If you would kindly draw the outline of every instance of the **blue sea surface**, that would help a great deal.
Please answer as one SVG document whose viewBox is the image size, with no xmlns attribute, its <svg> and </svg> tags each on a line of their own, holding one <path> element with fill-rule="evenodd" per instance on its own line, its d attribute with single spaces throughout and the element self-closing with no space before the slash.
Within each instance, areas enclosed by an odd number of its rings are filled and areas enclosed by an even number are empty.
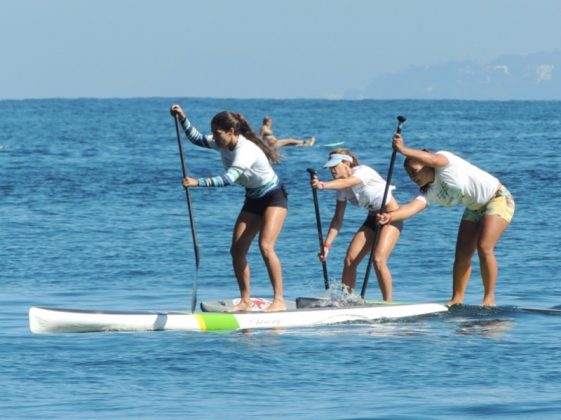
<svg viewBox="0 0 561 420">
<path fill-rule="evenodd" d="M 242 100 L 175 98 L 0 101 L 0 162 L 1 278 L 0 415 L 4 418 L 250 418 L 415 419 L 491 417 L 500 418 L 561 418 L 561 316 L 515 310 L 515 306 L 544 308 L 561 305 L 560 258 L 561 102 Z M 465 301 L 470 307 L 424 318 L 319 328 L 219 333 L 103 333 L 34 335 L 29 332 L 27 313 L 31 305 L 104 310 L 190 310 L 194 257 L 173 120 L 167 109 L 174 102 L 181 103 L 196 127 L 207 133 L 212 115 L 225 109 L 243 113 L 257 131 L 264 115 L 273 115 L 276 136 L 317 137 L 314 148 L 283 148 L 284 160 L 276 168 L 289 193 L 289 214 L 276 249 L 283 262 L 285 297 L 320 296 L 324 293 L 313 202 L 306 168 L 317 168 L 322 179 L 331 176 L 321 168 L 329 153 L 325 144 L 341 140 L 365 163 L 387 175 L 397 114 L 408 117 L 402 133 L 410 147 L 452 151 L 496 175 L 513 193 L 517 206 L 514 220 L 496 248 L 500 269 L 496 311 L 477 308 L 483 294 L 477 256 Z M 407 222 L 390 262 L 394 278 L 394 300 L 410 302 L 446 302 L 451 293 L 451 272 L 457 229 L 463 209 L 432 207 Z M 239 296 L 229 257 L 231 231 L 244 198 L 242 187 L 190 190 L 202 259 L 197 281 L 199 301 Z M 332 248 L 328 265 L 331 280 L 339 279 L 346 246 L 365 217 L 364 210 L 348 207 L 344 227 Z M 188 172 L 196 177 L 223 173 L 218 154 L 185 143 Z M 254 296 L 271 296 L 271 287 L 256 244 L 248 257 L 252 268 L 252 288 Z M 396 198 L 403 204 L 417 193 L 397 158 L 393 180 Z M 325 232 L 334 209 L 336 196 L 330 191 L 318 192 Z M 370 278 L 367 298 L 380 299 L 376 278 Z M 365 268 L 363 263 L 358 279 L 361 283 Z"/>
</svg>

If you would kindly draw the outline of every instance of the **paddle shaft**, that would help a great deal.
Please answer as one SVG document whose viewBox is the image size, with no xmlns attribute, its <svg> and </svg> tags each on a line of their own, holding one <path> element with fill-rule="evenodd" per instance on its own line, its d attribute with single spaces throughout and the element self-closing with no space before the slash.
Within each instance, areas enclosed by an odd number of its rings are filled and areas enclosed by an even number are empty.
<svg viewBox="0 0 561 420">
<path fill-rule="evenodd" d="M 372 266 L 373 257 L 379 238 L 382 226 L 376 222 L 374 236 L 372 243 L 371 250 L 369 254 L 369 259 L 361 291 L 361 297 L 364 299 Z M 382 205 L 380 209 L 380 213 L 383 213 L 385 211 L 387 198 L 389 191 L 392 176 L 397 152 L 394 148 L 392 152 L 384 193 L 382 201 Z M 396 131 L 399 135 L 401 132 L 401 125 L 405 122 L 405 118 L 401 116 L 398 116 L 398 123 Z"/>
<path fill-rule="evenodd" d="M 323 255 L 324 243 L 321 220 L 318 201 L 317 192 L 316 188 L 312 188 L 313 199 L 314 203 L 315 210 L 316 222 L 318 234 L 318 238 L 320 249 Z M 324 280 L 324 284 L 326 291 L 329 287 L 329 280 L 326 261 L 322 259 L 322 265 Z M 317 176 L 317 172 L 311 168 L 306 169 L 310 175 L 311 180 Z"/>
<path fill-rule="evenodd" d="M 185 192 L 189 218 L 194 250 L 196 269 L 193 284 L 193 291 L 191 311 L 194 313 L 197 301 L 197 279 L 200 261 L 199 249 L 194 216 L 191 200 L 189 188 L 184 188 Z M 187 173 L 179 125 L 179 115 L 174 114 L 175 125 L 182 170 L 183 178 L 187 178 Z"/>
</svg>

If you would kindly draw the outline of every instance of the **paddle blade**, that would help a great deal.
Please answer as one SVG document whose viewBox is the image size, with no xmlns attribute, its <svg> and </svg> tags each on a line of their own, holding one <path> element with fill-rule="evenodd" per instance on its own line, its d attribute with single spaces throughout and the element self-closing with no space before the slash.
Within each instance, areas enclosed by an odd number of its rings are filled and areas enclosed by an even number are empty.
<svg viewBox="0 0 561 420">
<path fill-rule="evenodd" d="M 198 286 L 197 288 L 198 280 L 198 270 L 196 270 L 194 275 L 193 282 L 192 297 L 191 308 L 191 312 L 194 313 L 196 308 L 197 302 L 197 292 Z"/>
</svg>

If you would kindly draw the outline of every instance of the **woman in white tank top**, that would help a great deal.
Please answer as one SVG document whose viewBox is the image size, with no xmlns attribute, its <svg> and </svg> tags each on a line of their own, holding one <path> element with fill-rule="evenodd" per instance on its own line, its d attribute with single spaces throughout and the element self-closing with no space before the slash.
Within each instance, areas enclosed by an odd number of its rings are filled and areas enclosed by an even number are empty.
<svg viewBox="0 0 561 420">
<path fill-rule="evenodd" d="M 334 180 L 323 182 L 316 178 L 312 179 L 312 187 L 321 190 L 333 190 L 337 191 L 336 202 L 336 207 L 323 248 L 320 254 L 320 259 L 325 260 L 332 244 L 342 227 L 347 201 L 357 207 L 367 209 L 367 217 L 363 223 L 356 232 L 348 247 L 344 263 L 342 275 L 342 283 L 352 291 L 355 287 L 358 264 L 371 252 L 376 226 L 376 216 L 381 208 L 386 182 L 375 170 L 365 165 L 360 165 L 355 155 L 345 148 L 336 148 L 330 154 L 330 158 L 323 167 L 330 170 Z M 398 221 L 383 227 L 380 232 L 373 258 L 373 263 L 382 297 L 386 301 L 392 301 L 392 276 L 388 264 L 389 258 L 399 238 L 403 223 Z M 389 190 L 386 200 L 386 207 L 389 211 L 398 209 L 398 204 Z"/>
</svg>

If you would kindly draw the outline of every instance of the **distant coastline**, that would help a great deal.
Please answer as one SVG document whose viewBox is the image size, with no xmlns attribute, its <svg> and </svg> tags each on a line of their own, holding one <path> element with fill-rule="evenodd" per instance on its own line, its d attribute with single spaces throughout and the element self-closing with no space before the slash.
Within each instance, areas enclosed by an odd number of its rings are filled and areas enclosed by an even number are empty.
<svg viewBox="0 0 561 420">
<path fill-rule="evenodd" d="M 411 66 L 397 72 L 384 74 L 374 78 L 364 88 L 352 89 L 336 94 L 326 94 L 313 97 L 238 97 L 198 96 L 189 98 L 200 99 L 243 100 L 372 100 L 465 100 L 488 101 L 561 101 L 561 49 L 551 52 L 543 52 L 524 55 L 504 55 L 485 63 L 478 63 L 474 61 L 453 61 L 443 62 L 428 66 Z M 0 97 L 0 101 L 12 100 L 96 99 L 185 98 L 185 95 L 108 96 L 87 95 L 83 96 L 38 97 L 34 98 Z"/>
<path fill-rule="evenodd" d="M 361 91 L 349 91 L 343 96 L 348 99 L 382 99 L 390 97 L 396 99 L 424 99 L 495 100 L 561 100 L 561 50 L 547 53 L 537 53 L 526 55 L 505 55 L 486 63 L 477 63 L 472 61 L 452 62 L 445 62 L 430 66 L 411 66 L 399 72 L 383 75 L 374 79 Z"/>
</svg>

